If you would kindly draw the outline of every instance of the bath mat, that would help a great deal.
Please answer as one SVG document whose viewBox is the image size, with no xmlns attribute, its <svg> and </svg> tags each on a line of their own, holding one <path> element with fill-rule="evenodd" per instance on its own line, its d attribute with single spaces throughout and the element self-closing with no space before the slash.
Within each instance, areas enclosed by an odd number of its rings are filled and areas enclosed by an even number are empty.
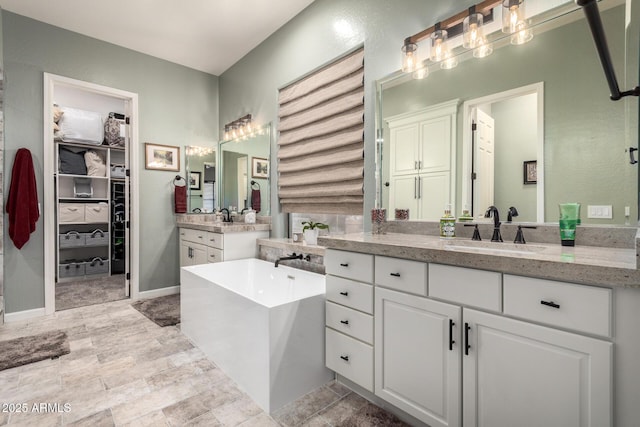
<svg viewBox="0 0 640 427">
<path fill-rule="evenodd" d="M 171 326 L 180 323 L 180 293 L 156 298 L 137 301 L 132 304 L 135 309 L 139 311 L 148 318 L 160 326 Z"/>
<path fill-rule="evenodd" d="M 3 341 L 0 342 L 0 371 L 11 368 L 47 359 L 61 356 L 70 352 L 70 348 L 66 332 L 57 330 L 44 333 Z"/>
</svg>

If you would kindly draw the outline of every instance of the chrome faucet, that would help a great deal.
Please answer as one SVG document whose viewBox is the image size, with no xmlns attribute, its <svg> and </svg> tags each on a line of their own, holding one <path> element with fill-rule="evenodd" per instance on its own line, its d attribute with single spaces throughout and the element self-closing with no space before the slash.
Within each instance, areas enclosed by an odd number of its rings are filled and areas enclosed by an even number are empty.
<svg viewBox="0 0 640 427">
<path fill-rule="evenodd" d="M 303 254 L 297 254 L 294 252 L 289 256 L 279 257 L 275 262 L 275 268 L 277 268 L 278 267 L 280 262 L 282 261 L 289 260 L 293 260 L 298 259 L 302 260 L 304 258 Z"/>
<path fill-rule="evenodd" d="M 226 216 L 223 214 L 223 222 L 229 222 L 227 223 L 233 222 L 233 220 L 230 216 L 229 210 L 227 208 L 223 208 L 219 211 L 222 213 L 224 213 L 226 210 Z"/>
<path fill-rule="evenodd" d="M 487 210 L 485 214 L 485 218 L 493 217 L 494 221 L 494 229 L 491 241 L 494 242 L 504 242 L 501 235 L 500 228 L 501 223 L 499 219 L 499 214 L 498 209 L 494 206 L 490 206 Z"/>
</svg>

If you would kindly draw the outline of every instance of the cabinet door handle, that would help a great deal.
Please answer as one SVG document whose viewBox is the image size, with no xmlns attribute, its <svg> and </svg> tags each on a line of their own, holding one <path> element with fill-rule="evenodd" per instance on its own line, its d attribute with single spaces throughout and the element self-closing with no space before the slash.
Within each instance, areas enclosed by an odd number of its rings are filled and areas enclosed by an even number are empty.
<svg viewBox="0 0 640 427">
<path fill-rule="evenodd" d="M 414 169 L 417 170 L 418 168 L 418 161 L 414 161 Z"/>
<path fill-rule="evenodd" d="M 418 178 L 414 177 L 414 199 L 417 199 L 417 179 Z"/>
<path fill-rule="evenodd" d="M 453 327 L 455 326 L 455 322 L 451 319 L 449 319 L 449 350 L 452 351 L 453 349 L 453 344 L 455 344 L 455 340 L 453 338 Z"/>
<path fill-rule="evenodd" d="M 349 325 L 349 321 L 347 320 L 342 320 L 339 322 L 345 325 Z"/>
<path fill-rule="evenodd" d="M 348 296 L 348 292 L 346 291 L 342 291 L 344 292 L 340 292 L 340 295 L 347 296 Z"/>
<path fill-rule="evenodd" d="M 343 360 L 348 362 L 349 360 L 349 356 L 346 356 L 342 355 L 339 357 Z"/>
<path fill-rule="evenodd" d="M 465 355 L 469 355 L 469 350 L 471 347 L 469 343 L 469 332 L 471 328 L 468 323 L 465 322 L 465 331 L 464 335 L 465 343 Z"/>
<path fill-rule="evenodd" d="M 340 266 L 344 267 L 348 267 L 350 265 L 347 263 L 340 263 Z"/>
<path fill-rule="evenodd" d="M 421 185 L 422 178 L 418 177 L 417 179 L 418 185 L 418 194 L 417 192 L 418 197 L 416 198 L 420 199 L 421 197 L 422 190 Z"/>
<path fill-rule="evenodd" d="M 203 239 L 203 236 L 201 235 L 198 236 L 199 239 Z"/>
<path fill-rule="evenodd" d="M 560 305 L 553 302 L 554 301 L 548 301 L 542 300 L 539 302 L 543 305 L 557 309 L 561 308 L 560 307 Z"/>
<path fill-rule="evenodd" d="M 401 274 L 399 273 L 390 273 L 391 276 L 397 277 L 401 277 Z"/>
</svg>

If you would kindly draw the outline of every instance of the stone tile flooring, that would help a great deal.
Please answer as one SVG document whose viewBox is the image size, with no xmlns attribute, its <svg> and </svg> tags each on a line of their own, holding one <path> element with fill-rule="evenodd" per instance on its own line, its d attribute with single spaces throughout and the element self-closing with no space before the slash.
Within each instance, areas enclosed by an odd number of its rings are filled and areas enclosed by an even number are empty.
<svg viewBox="0 0 640 427">
<path fill-rule="evenodd" d="M 245 427 L 344 426 L 405 426 L 399 420 L 338 383 L 334 382 L 318 389 L 279 410 L 271 416 L 265 413 L 179 331 L 179 327 L 159 327 L 130 306 L 129 299 L 63 311 L 38 319 L 0 325 L 0 341 L 57 329 L 65 330 L 69 336 L 71 353 L 54 360 L 47 360 L 0 372 L 0 426 L 134 426 L 241 426 Z M 18 412 L 12 404 L 27 408 L 27 412 Z M 49 404 L 49 409 L 33 410 L 43 404 Z"/>
</svg>

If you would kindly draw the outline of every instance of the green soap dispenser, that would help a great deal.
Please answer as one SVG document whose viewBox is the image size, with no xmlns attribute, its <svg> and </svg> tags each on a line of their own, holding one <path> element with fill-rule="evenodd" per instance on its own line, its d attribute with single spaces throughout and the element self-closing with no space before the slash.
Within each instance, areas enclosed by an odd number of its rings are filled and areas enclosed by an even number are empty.
<svg viewBox="0 0 640 427">
<path fill-rule="evenodd" d="M 449 205 L 445 208 L 443 216 L 440 219 L 440 237 L 447 239 L 455 238 L 455 217 L 451 213 L 451 206 Z"/>
</svg>

